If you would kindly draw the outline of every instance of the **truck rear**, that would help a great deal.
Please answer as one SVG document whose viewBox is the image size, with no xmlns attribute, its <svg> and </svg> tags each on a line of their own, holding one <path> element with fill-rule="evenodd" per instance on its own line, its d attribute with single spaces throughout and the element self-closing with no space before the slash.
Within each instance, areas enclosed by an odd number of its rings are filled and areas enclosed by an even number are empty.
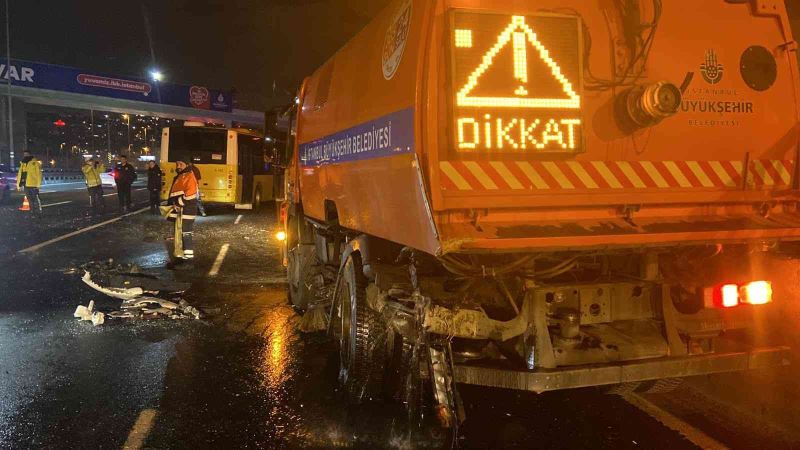
<svg viewBox="0 0 800 450">
<path fill-rule="evenodd" d="M 767 339 L 777 305 L 790 289 L 769 276 L 772 263 L 797 257 L 800 226 L 798 207 L 798 48 L 782 1 L 625 0 L 620 2 L 471 0 L 396 0 L 303 84 L 299 96 L 282 218 L 291 297 L 296 306 L 324 316 L 340 347 L 340 380 L 355 400 L 378 390 L 407 398 L 423 377 L 430 381 L 439 416 L 446 425 L 459 415 L 455 382 L 539 392 L 602 385 L 667 390 L 681 377 L 775 366 L 786 363 L 788 350 Z"/>
</svg>

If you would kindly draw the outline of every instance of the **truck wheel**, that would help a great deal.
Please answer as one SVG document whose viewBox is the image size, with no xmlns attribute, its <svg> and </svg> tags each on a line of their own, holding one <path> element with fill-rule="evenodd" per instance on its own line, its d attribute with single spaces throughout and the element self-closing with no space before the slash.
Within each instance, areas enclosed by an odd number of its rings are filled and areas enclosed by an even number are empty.
<svg viewBox="0 0 800 450">
<path fill-rule="evenodd" d="M 387 358 L 387 364 L 385 390 L 386 396 L 388 400 L 403 403 L 407 402 L 408 393 L 414 388 L 408 385 L 413 384 L 413 380 L 409 378 L 412 374 L 411 370 L 413 357 L 414 343 L 400 335 L 396 333 L 392 342 L 388 349 L 390 353 Z"/>
<path fill-rule="evenodd" d="M 288 251 L 288 264 L 287 268 L 288 294 L 291 304 L 298 310 L 303 311 L 307 308 L 313 294 L 308 283 L 309 273 L 309 266 L 313 263 L 314 253 L 314 248 L 302 245 L 298 245 Z"/>
<path fill-rule="evenodd" d="M 386 354 L 386 327 L 379 314 L 367 306 L 366 295 L 367 280 L 363 274 L 360 255 L 353 253 L 347 260 L 341 270 L 337 300 L 340 310 L 340 362 L 339 381 L 351 403 L 360 403 L 363 399 L 374 397 L 382 388 Z"/>
<path fill-rule="evenodd" d="M 312 280 L 318 267 L 313 240 L 313 236 L 309 236 L 311 232 L 302 215 L 293 215 L 288 218 L 287 229 L 287 271 L 288 293 L 290 304 L 299 310 L 304 311 L 307 307 L 314 294 L 311 290 Z"/>
</svg>

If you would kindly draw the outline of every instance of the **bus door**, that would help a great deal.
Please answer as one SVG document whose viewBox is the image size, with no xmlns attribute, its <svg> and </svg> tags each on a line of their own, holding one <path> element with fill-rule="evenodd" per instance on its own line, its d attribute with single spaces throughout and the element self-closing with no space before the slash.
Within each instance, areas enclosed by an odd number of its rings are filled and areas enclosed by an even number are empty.
<svg viewBox="0 0 800 450">
<path fill-rule="evenodd" d="M 241 178 L 240 186 L 241 192 L 238 203 L 246 205 L 253 203 L 253 179 L 254 171 L 252 150 L 253 146 L 249 144 L 250 136 L 242 135 L 238 135 L 238 173 Z"/>
</svg>

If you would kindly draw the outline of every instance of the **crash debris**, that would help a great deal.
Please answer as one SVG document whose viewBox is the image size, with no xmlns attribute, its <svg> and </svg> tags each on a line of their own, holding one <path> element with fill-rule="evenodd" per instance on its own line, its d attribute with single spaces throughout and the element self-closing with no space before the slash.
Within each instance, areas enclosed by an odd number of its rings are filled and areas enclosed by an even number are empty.
<svg viewBox="0 0 800 450">
<path fill-rule="evenodd" d="M 95 302 L 91 301 L 87 306 L 79 305 L 73 316 L 83 321 L 90 321 L 96 326 L 104 325 L 107 320 L 115 321 L 169 318 L 174 320 L 189 319 L 202 319 L 203 313 L 180 297 L 190 286 L 189 284 L 159 279 L 154 275 L 144 273 L 136 265 L 115 264 L 112 260 L 100 263 L 93 262 L 69 269 L 66 273 L 77 274 L 83 272 L 81 279 L 87 286 L 108 296 L 122 301 L 118 310 L 107 312 L 95 311 Z"/>
</svg>

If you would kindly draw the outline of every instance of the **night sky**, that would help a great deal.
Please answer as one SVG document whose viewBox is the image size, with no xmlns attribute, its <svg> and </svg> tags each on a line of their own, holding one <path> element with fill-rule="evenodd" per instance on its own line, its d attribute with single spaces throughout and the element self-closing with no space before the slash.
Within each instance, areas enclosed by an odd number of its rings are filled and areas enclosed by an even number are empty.
<svg viewBox="0 0 800 450">
<path fill-rule="evenodd" d="M 118 75 L 144 76 L 152 65 L 145 15 L 149 18 L 156 64 L 170 81 L 182 84 L 199 84 L 217 88 L 235 88 L 240 108 L 262 109 L 292 98 L 300 82 L 327 59 L 387 4 L 390 0 L 160 0 L 131 1 L 109 0 L 10 0 L 12 58 L 73 66 Z M 3 46 L 0 53 L 5 54 L 5 33 L 0 29 Z M 273 98 L 273 79 L 277 86 L 277 96 Z"/>
</svg>

